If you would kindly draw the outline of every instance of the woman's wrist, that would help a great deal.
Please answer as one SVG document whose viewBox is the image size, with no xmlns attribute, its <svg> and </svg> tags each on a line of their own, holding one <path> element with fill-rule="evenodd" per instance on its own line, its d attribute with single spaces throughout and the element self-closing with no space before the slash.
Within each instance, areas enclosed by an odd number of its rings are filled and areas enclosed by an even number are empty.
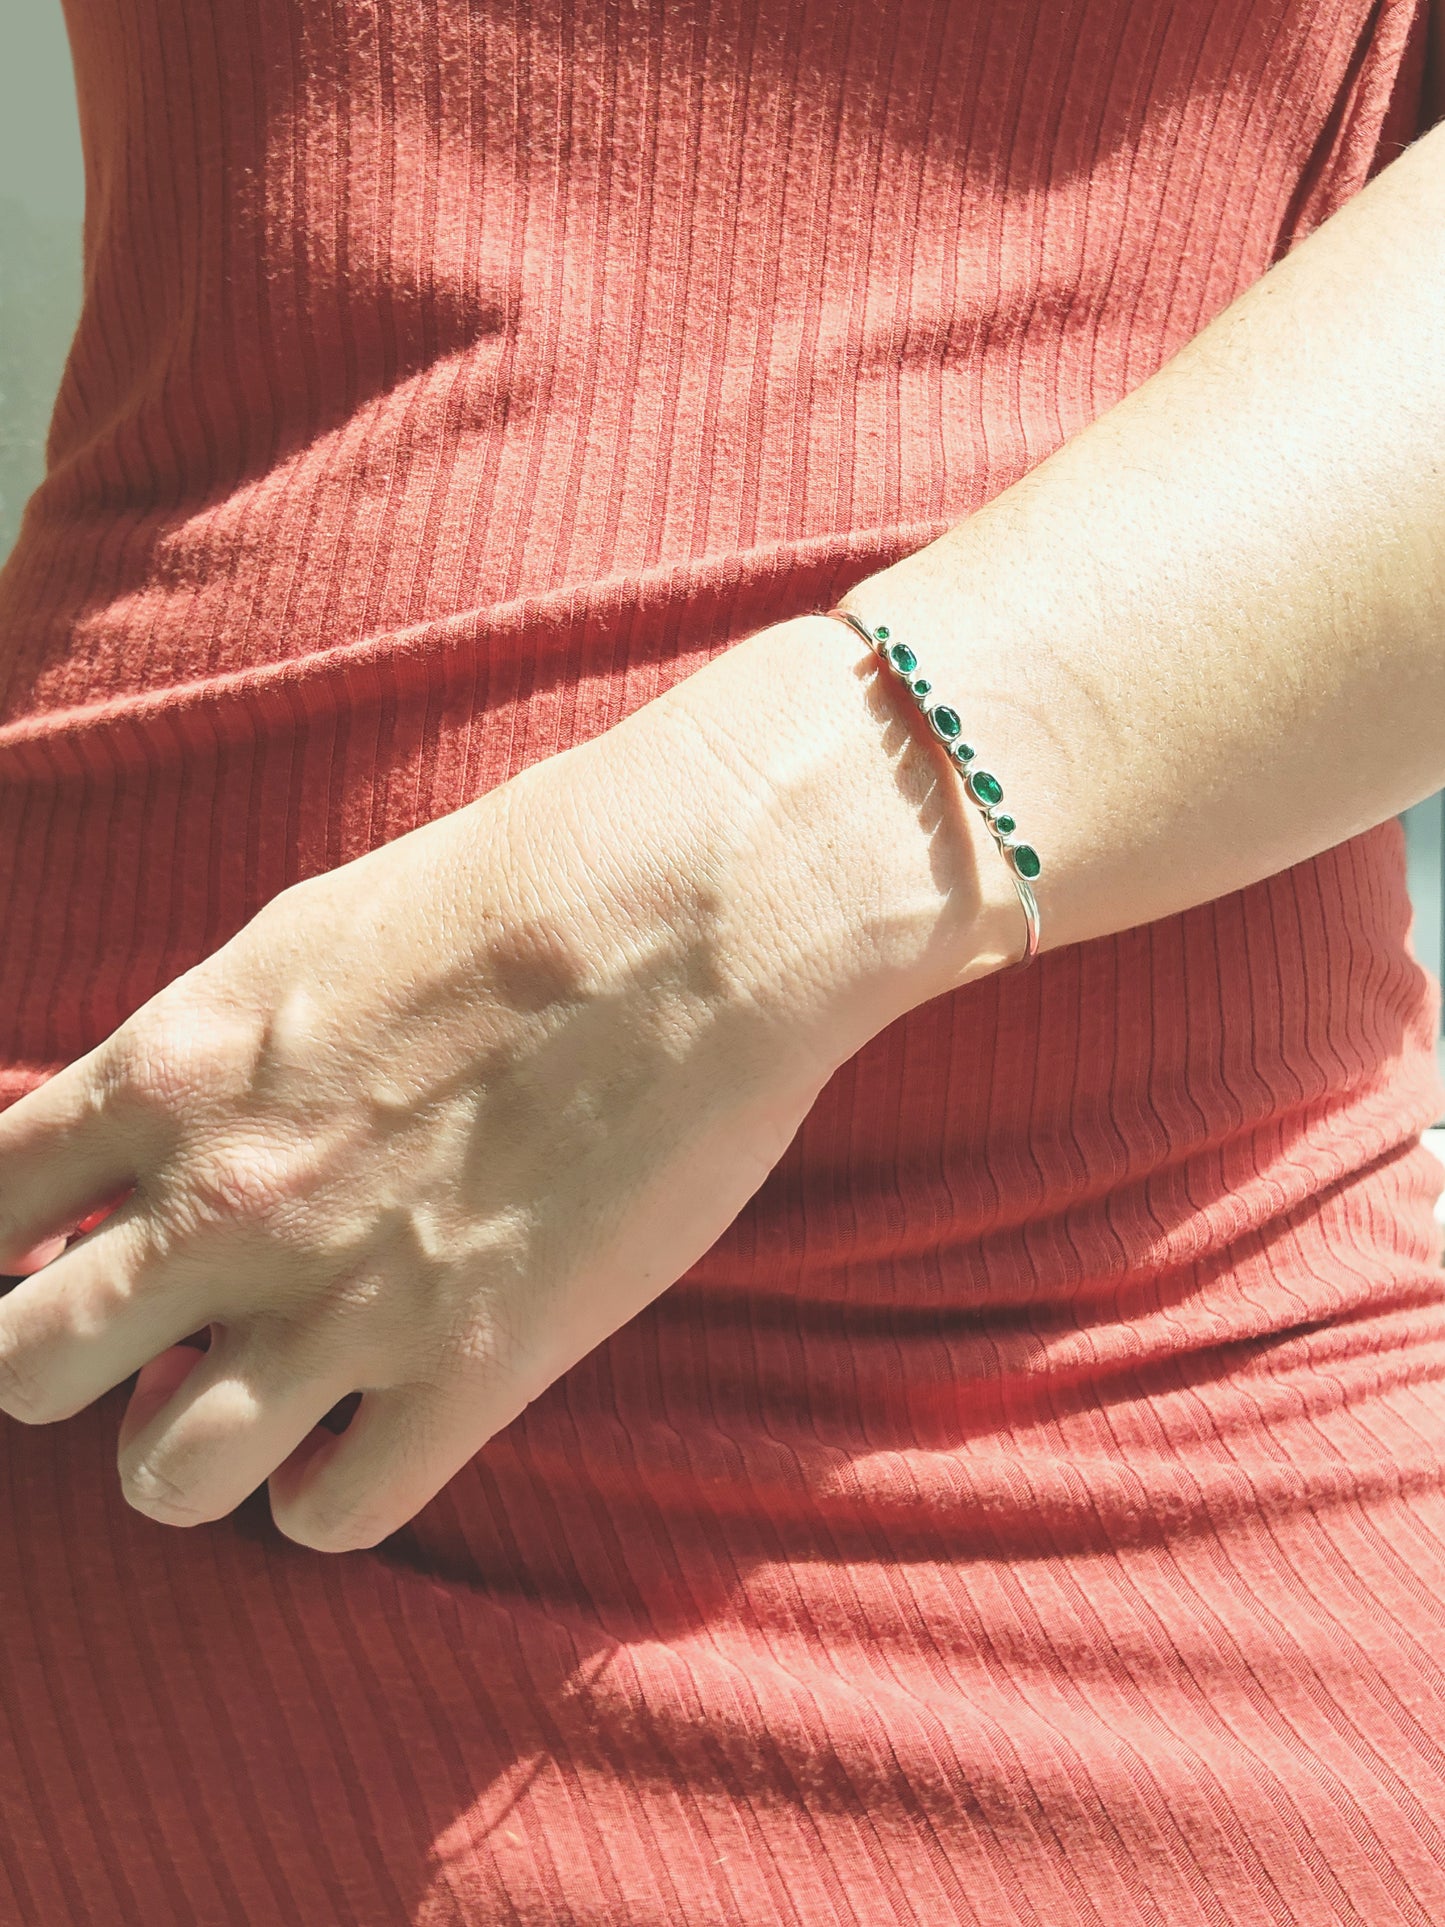
<svg viewBox="0 0 1445 1927">
<path fill-rule="evenodd" d="M 662 786 L 670 786 L 687 835 L 689 878 L 722 905 L 728 954 L 748 995 L 788 1025 L 809 1032 L 840 1063 L 903 1011 L 1020 958 L 1028 931 L 1008 867 L 963 788 L 958 773 L 914 706 L 867 647 L 835 619 L 805 614 L 746 637 L 628 720 L 650 736 Z"/>
</svg>

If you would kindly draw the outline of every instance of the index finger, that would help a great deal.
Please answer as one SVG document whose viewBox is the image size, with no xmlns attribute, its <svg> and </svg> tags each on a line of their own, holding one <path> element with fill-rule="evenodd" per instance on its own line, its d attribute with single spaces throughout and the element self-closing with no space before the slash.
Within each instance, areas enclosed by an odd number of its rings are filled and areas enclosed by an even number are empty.
<svg viewBox="0 0 1445 1927">
<path fill-rule="evenodd" d="M 89 1212 L 115 1199 L 137 1179 L 137 1116 L 122 1118 L 114 1081 L 99 1051 L 91 1051 L 0 1111 L 0 1274 L 13 1275 L 57 1239 L 67 1236 Z"/>
</svg>

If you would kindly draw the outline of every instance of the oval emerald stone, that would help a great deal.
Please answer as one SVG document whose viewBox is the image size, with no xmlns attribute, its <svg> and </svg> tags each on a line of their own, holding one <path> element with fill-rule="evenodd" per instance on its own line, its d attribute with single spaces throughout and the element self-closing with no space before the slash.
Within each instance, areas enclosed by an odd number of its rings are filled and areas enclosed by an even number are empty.
<svg viewBox="0 0 1445 1927">
<path fill-rule="evenodd" d="M 967 779 L 969 788 L 977 800 L 986 805 L 997 804 L 1002 798 L 1002 788 L 996 777 L 984 770 L 972 770 Z"/>
<path fill-rule="evenodd" d="M 1016 828 L 1016 823 L 1012 816 L 1006 813 L 1001 813 L 993 819 L 995 828 L 1004 836 L 1011 835 Z"/>
<path fill-rule="evenodd" d="M 1035 878 L 1039 875 L 1041 866 L 1040 860 L 1035 850 L 1026 844 L 1018 844 L 1013 847 L 1010 853 L 1014 866 L 1019 873 L 1027 879 Z"/>
<path fill-rule="evenodd" d="M 917 666 L 917 659 L 914 653 L 906 644 L 899 642 L 892 645 L 888 652 L 889 658 L 895 668 L 903 675 L 911 675 Z M 887 631 L 883 630 L 880 635 L 886 637 Z"/>
<path fill-rule="evenodd" d="M 945 741 L 951 741 L 960 735 L 962 724 L 958 714 L 952 707 L 942 704 L 936 704 L 928 713 L 930 721 L 937 735 Z"/>
</svg>

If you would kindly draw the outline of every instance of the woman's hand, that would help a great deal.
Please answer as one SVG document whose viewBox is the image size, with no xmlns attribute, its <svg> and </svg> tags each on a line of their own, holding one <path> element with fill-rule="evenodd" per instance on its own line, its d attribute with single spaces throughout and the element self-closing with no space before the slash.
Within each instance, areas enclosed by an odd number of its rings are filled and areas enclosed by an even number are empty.
<svg viewBox="0 0 1445 1927">
<path fill-rule="evenodd" d="M 130 1504 L 171 1525 L 216 1520 L 268 1478 L 275 1521 L 290 1538 L 323 1550 L 369 1546 L 407 1521 L 471 1455 L 561 1373 L 677 1279 L 729 1224 L 786 1147 L 820 1086 L 859 1039 L 798 1021 L 782 989 L 796 963 L 758 908 L 731 899 L 696 826 L 714 821 L 735 776 L 692 729 L 684 757 L 675 704 L 543 762 L 459 811 L 277 896 L 222 948 L 164 988 L 101 1044 L 0 1116 L 0 1271 L 31 1271 L 0 1303 L 0 1408 L 21 1421 L 60 1421 L 139 1371 L 120 1437 L 120 1471 Z M 317 1426 L 351 1392 L 364 1394 L 344 1432 Z M 64 1238 L 116 1196 L 124 1200 L 83 1236 Z M 181 1342 L 208 1329 L 209 1349 Z"/>
</svg>

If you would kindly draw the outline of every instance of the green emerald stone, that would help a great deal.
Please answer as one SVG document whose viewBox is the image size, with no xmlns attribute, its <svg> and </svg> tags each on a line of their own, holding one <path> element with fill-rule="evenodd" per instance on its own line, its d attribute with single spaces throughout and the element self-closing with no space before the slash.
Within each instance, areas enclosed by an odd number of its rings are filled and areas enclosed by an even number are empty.
<svg viewBox="0 0 1445 1927">
<path fill-rule="evenodd" d="M 918 677 L 913 680 L 911 686 L 913 694 L 918 697 L 926 696 L 930 692 L 932 685 L 926 678 Z"/>
<path fill-rule="evenodd" d="M 951 754 L 960 766 L 965 766 L 975 758 L 976 752 L 972 745 L 959 741 L 952 745 Z"/>
<path fill-rule="evenodd" d="M 875 632 L 875 639 L 879 641 L 887 641 L 891 632 L 888 627 L 880 625 Z"/>
<path fill-rule="evenodd" d="M 1011 835 L 1016 828 L 1016 823 L 1012 816 L 1006 813 L 1001 813 L 993 819 L 995 828 L 1004 836 Z"/>
<path fill-rule="evenodd" d="M 1036 878 L 1040 872 L 1041 864 L 1038 855 L 1034 849 L 1026 844 L 1018 844 L 1013 847 L 1010 853 L 1014 867 L 1026 879 Z"/>
<path fill-rule="evenodd" d="M 946 741 L 951 741 L 959 736 L 962 726 L 961 719 L 956 711 L 948 705 L 937 704 L 928 713 L 931 724 L 938 736 Z"/>
<path fill-rule="evenodd" d="M 889 658 L 895 668 L 903 675 L 911 675 L 917 667 L 917 658 L 913 652 L 905 643 L 894 643 L 888 652 Z M 879 630 L 880 637 L 886 638 L 887 630 Z"/>
<path fill-rule="evenodd" d="M 1002 800 L 1002 786 L 992 774 L 984 770 L 974 770 L 969 773 L 967 780 L 971 792 L 978 801 L 986 805 L 993 805 Z"/>
</svg>

